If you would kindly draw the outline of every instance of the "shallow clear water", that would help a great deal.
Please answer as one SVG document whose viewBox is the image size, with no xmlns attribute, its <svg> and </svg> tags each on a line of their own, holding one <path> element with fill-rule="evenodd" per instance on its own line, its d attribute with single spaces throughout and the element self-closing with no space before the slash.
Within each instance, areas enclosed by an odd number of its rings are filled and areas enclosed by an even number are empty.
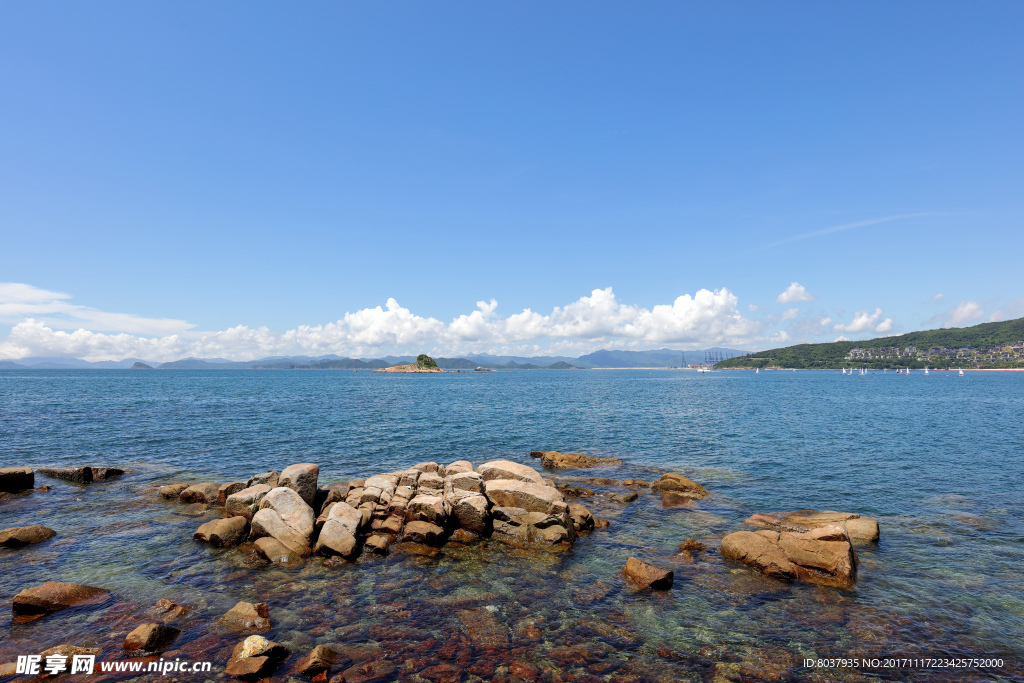
<svg viewBox="0 0 1024 683">
<path fill-rule="evenodd" d="M 53 490 L 0 501 L 0 527 L 42 523 L 59 531 L 51 542 L 1 555 L 0 600 L 49 579 L 108 587 L 115 596 L 106 606 L 58 613 L 25 625 L 12 625 L 8 608 L 0 614 L 0 662 L 63 642 L 101 646 L 111 659 L 145 610 L 163 596 L 193 608 L 175 648 L 195 659 L 201 651 L 221 666 L 237 636 L 218 633 L 211 623 L 239 600 L 267 600 L 274 625 L 268 636 L 302 655 L 315 643 L 330 644 L 359 657 L 387 657 L 406 681 L 442 661 L 489 680 L 625 680 L 706 680 L 718 675 L 744 680 L 1002 680 L 1021 677 L 1024 648 L 1024 502 L 1019 485 L 1024 468 L 1024 373 L 845 376 L 819 372 L 545 371 L 410 375 L 339 371 L 0 371 L 0 466 L 110 465 L 134 470 L 122 479 L 79 487 L 36 475 Z M 536 466 L 527 453 L 538 448 L 618 456 L 625 466 L 556 475 L 655 479 L 665 470 L 682 472 L 714 492 L 695 509 L 664 509 L 653 493 L 625 506 L 600 495 L 579 501 L 612 523 L 562 554 L 510 551 L 499 544 L 446 548 L 433 558 L 398 553 L 338 568 L 313 560 L 300 569 L 268 567 L 236 550 L 212 550 L 191 540 L 193 530 L 217 512 L 193 519 L 155 495 L 155 485 L 177 481 L 232 481 L 297 462 L 317 462 L 322 483 L 402 469 L 418 462 L 507 458 Z M 718 557 L 715 543 L 753 512 L 806 508 L 844 510 L 879 518 L 883 537 L 877 545 L 858 546 L 860 569 L 855 589 L 843 590 L 770 581 Z M 1003 657 L 1003 670 L 828 670 L 802 667 L 804 657 L 888 657 Z M 676 586 L 668 593 L 633 592 L 618 574 L 627 557 L 670 558 L 684 538 L 705 539 L 712 550 L 676 562 Z M 493 621 L 508 639 L 489 642 L 468 625 Z"/>
</svg>

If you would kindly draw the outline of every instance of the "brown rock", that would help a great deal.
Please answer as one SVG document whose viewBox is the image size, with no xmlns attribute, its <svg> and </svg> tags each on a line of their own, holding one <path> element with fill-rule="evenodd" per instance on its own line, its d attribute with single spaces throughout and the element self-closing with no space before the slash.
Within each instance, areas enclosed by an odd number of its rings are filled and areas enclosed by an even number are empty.
<svg viewBox="0 0 1024 683">
<path fill-rule="evenodd" d="M 126 473 L 123 469 L 110 467 L 93 467 L 93 480 L 96 481 L 108 480 L 122 476 Z"/>
<path fill-rule="evenodd" d="M 392 680 L 397 668 L 395 664 L 385 660 L 376 660 L 371 662 L 356 664 L 330 679 L 330 683 L 382 683 Z"/>
<path fill-rule="evenodd" d="M 171 484 L 160 487 L 158 492 L 161 497 L 168 499 L 178 500 L 181 493 L 191 485 L 187 484 L 182 484 Z"/>
<path fill-rule="evenodd" d="M 190 486 L 181 492 L 179 498 L 182 502 L 191 503 L 204 503 L 210 505 L 216 505 L 218 500 L 220 485 L 213 482 L 206 482 Z"/>
<path fill-rule="evenodd" d="M 267 493 L 272 490 L 268 484 L 255 484 L 227 496 L 225 500 L 225 509 L 227 514 L 234 516 L 242 516 L 251 521 Z"/>
<path fill-rule="evenodd" d="M 476 648 L 495 648 L 504 649 L 508 648 L 509 640 L 507 628 L 493 613 L 483 607 L 472 609 L 460 610 L 457 615 L 467 635 Z"/>
<path fill-rule="evenodd" d="M 623 460 L 616 458 L 603 458 L 577 453 L 564 453 L 556 451 L 531 451 L 530 456 L 540 458 L 543 466 L 550 469 L 590 468 L 601 466 L 621 465 Z"/>
<path fill-rule="evenodd" d="M 432 683 L 460 683 L 462 680 L 462 669 L 451 664 L 445 663 L 440 663 L 424 668 L 417 673 L 419 677 Z"/>
<path fill-rule="evenodd" d="M 365 552 L 378 555 L 387 555 L 389 547 L 395 541 L 395 536 L 388 534 L 379 533 L 373 534 L 366 538 L 363 548 Z"/>
<path fill-rule="evenodd" d="M 319 469 L 318 465 L 311 463 L 302 463 L 288 466 L 280 473 L 278 486 L 291 489 L 298 493 L 304 502 L 312 508 L 316 496 Z"/>
<path fill-rule="evenodd" d="M 262 474 L 256 475 L 247 480 L 246 484 L 246 488 L 250 488 L 257 485 L 266 485 L 272 488 L 278 487 L 280 473 L 274 470 L 270 470 Z"/>
<path fill-rule="evenodd" d="M 570 496 L 578 498 L 583 497 L 591 497 L 595 495 L 595 491 L 591 489 L 573 485 L 558 483 L 554 487 L 566 496 Z"/>
<path fill-rule="evenodd" d="M 262 602 L 254 604 L 242 601 L 238 603 L 220 619 L 220 623 L 232 629 L 244 632 L 260 632 L 269 630 L 271 626 L 269 615 L 269 609 L 266 603 Z"/>
<path fill-rule="evenodd" d="M 8 467 L 6 468 L 0 468 L 0 492 L 17 492 L 34 488 L 34 474 L 32 469 L 28 467 Z"/>
<path fill-rule="evenodd" d="M 634 491 L 631 492 L 612 495 L 611 499 L 617 502 L 624 503 L 628 503 L 633 502 L 637 500 L 640 495 Z"/>
<path fill-rule="evenodd" d="M 498 460 L 485 463 L 477 467 L 477 471 L 485 481 L 500 479 L 509 480 L 516 480 L 544 485 L 543 477 L 536 470 L 531 467 L 507 460 Z"/>
<path fill-rule="evenodd" d="M 237 545 L 244 540 L 248 527 L 248 522 L 245 517 L 237 516 L 210 521 L 200 526 L 194 535 L 194 540 L 208 543 L 214 547 L 229 547 Z"/>
<path fill-rule="evenodd" d="M 91 467 L 81 467 L 77 468 L 39 468 L 38 472 L 47 476 L 72 482 L 82 484 L 87 484 L 93 482 L 93 471 Z"/>
<path fill-rule="evenodd" d="M 109 590 L 76 584 L 53 582 L 46 582 L 40 586 L 24 589 L 13 598 L 12 612 L 15 617 L 31 617 L 50 613 L 72 607 L 87 605 L 101 604 L 109 598 Z"/>
<path fill-rule="evenodd" d="M 722 541 L 721 550 L 723 556 L 753 566 L 768 576 L 785 580 L 798 580 L 839 587 L 847 587 L 853 585 L 856 575 L 856 557 L 851 544 L 846 540 L 837 541 L 819 540 L 812 536 L 822 534 L 814 531 L 808 536 L 770 530 L 754 532 L 738 532 L 725 536 Z M 826 534 L 834 537 L 836 530 Z"/>
<path fill-rule="evenodd" d="M 289 651 L 283 646 L 268 640 L 262 636 L 254 635 L 237 644 L 225 668 L 226 673 L 242 680 L 257 681 L 267 677 L 288 657 Z"/>
<path fill-rule="evenodd" d="M 146 613 L 151 617 L 167 620 L 172 620 L 180 618 L 191 610 L 187 607 L 181 606 L 165 598 L 158 600 L 154 607 L 150 608 Z"/>
<path fill-rule="evenodd" d="M 444 529 L 434 524 L 421 520 L 417 520 L 406 523 L 402 539 L 405 542 L 435 546 L 443 544 L 444 540 Z"/>
<path fill-rule="evenodd" d="M 674 491 L 667 491 L 663 494 L 661 503 L 663 508 L 686 507 L 696 507 L 696 499 L 699 497 L 689 493 L 681 493 Z"/>
<path fill-rule="evenodd" d="M 564 499 L 561 493 L 554 488 L 541 484 L 519 480 L 507 479 L 493 479 L 486 482 L 486 496 L 493 506 L 522 508 L 526 510 L 546 513 L 551 511 L 557 503 L 564 503 Z"/>
<path fill-rule="evenodd" d="M 661 569 L 631 556 L 623 569 L 624 574 L 628 580 L 641 587 L 659 589 L 667 589 L 672 587 L 674 579 L 674 573 L 670 570 Z"/>
<path fill-rule="evenodd" d="M 226 505 L 226 501 L 227 497 L 245 489 L 246 487 L 245 482 L 230 482 L 221 485 L 218 490 L 217 504 L 222 507 Z"/>
<path fill-rule="evenodd" d="M 179 629 L 155 623 L 148 623 L 141 625 L 128 634 L 124 642 L 123 648 L 128 651 L 139 650 L 154 652 L 163 650 L 181 633 Z"/>
<path fill-rule="evenodd" d="M 314 678 L 320 674 L 327 673 L 337 660 L 338 656 L 336 652 L 330 648 L 324 645 L 316 645 L 309 654 L 297 663 L 292 672 L 299 673 L 310 678 Z"/>
<path fill-rule="evenodd" d="M 262 537 L 255 541 L 254 546 L 257 553 L 269 561 L 282 566 L 294 566 L 303 562 L 303 556 L 285 544 L 272 537 Z"/>
<path fill-rule="evenodd" d="M 481 540 L 481 535 L 468 530 L 464 528 L 456 528 L 449 537 L 449 540 L 459 543 L 468 544 L 474 543 Z"/>
<path fill-rule="evenodd" d="M 817 528 L 831 526 L 838 526 L 844 529 L 851 540 L 855 541 L 870 542 L 877 541 L 879 537 L 879 527 L 876 519 L 863 517 L 855 513 L 830 511 L 800 510 L 791 512 L 759 513 L 744 520 L 744 524 L 763 527 L 781 531 L 801 533 Z"/>
<path fill-rule="evenodd" d="M 626 487 L 635 488 L 648 488 L 652 485 L 648 482 L 643 480 L 630 479 L 622 481 L 621 485 Z"/>
<path fill-rule="evenodd" d="M 651 485 L 652 490 L 665 491 L 671 491 L 694 494 L 702 498 L 708 496 L 708 492 L 704 487 L 681 475 L 673 473 L 666 473 L 657 481 Z"/>
<path fill-rule="evenodd" d="M 11 548 L 18 548 L 27 545 L 42 542 L 48 540 L 56 535 L 55 531 L 44 526 L 38 525 L 17 527 L 0 530 L 0 547 Z"/>
<path fill-rule="evenodd" d="M 678 545 L 680 552 L 701 551 L 706 549 L 707 545 L 694 539 L 688 539 Z"/>
<path fill-rule="evenodd" d="M 569 504 L 568 509 L 569 515 L 575 528 L 578 533 L 588 531 L 594 528 L 595 524 L 595 520 L 592 514 L 585 506 L 578 504 Z"/>
</svg>

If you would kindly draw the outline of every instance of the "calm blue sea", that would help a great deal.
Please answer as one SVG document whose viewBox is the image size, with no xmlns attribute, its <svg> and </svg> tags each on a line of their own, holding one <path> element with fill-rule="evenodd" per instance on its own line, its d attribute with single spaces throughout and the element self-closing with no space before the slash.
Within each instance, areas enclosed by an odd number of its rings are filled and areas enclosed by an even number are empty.
<svg viewBox="0 0 1024 683">
<path fill-rule="evenodd" d="M 612 648 L 597 659 L 617 658 L 661 681 L 658 667 L 673 666 L 679 679 L 704 676 L 722 666 L 740 671 L 767 646 L 784 665 L 780 680 L 825 679 L 796 663 L 805 656 L 1001 656 L 1018 667 L 1024 654 L 1024 429 L 1024 372 L 845 376 L 830 372 L 696 372 L 679 370 L 537 371 L 411 375 L 340 371 L 73 371 L 0 371 L 0 466 L 110 465 L 136 470 L 121 482 L 81 488 L 37 477 L 55 487 L 49 498 L 0 504 L 3 527 L 42 522 L 77 540 L 57 550 L 38 549 L 38 561 L 17 564 L 0 579 L 0 603 L 25 586 L 51 578 L 102 582 L 141 604 L 163 595 L 196 593 L 192 600 L 212 612 L 261 589 L 277 569 L 243 568 L 255 577 L 233 588 L 223 577 L 239 570 L 239 562 L 194 545 L 187 530 L 198 523 L 153 500 L 152 486 L 171 481 L 231 481 L 296 462 L 317 462 L 322 483 L 401 469 L 422 461 L 511 459 L 531 465 L 530 450 L 580 451 L 624 459 L 624 467 L 568 475 L 653 479 L 666 470 L 682 472 L 715 493 L 696 510 L 664 510 L 650 494 L 628 508 L 593 503 L 613 524 L 541 570 L 535 605 L 521 595 L 487 606 L 506 620 L 515 645 L 518 623 L 531 614 L 547 637 L 528 648 L 537 666 L 569 667 L 548 651 L 583 634 Z M 616 573 L 629 555 L 666 556 L 685 538 L 719 539 L 754 512 L 805 508 L 851 511 L 879 518 L 883 538 L 878 545 L 860 549 L 861 575 L 853 591 L 800 586 L 752 587 L 748 570 L 715 559 L 680 572 L 672 597 L 653 599 L 626 591 Z M 474 584 L 507 585 L 499 559 L 444 556 L 429 566 L 395 560 L 362 571 L 452 574 L 452 566 L 480 565 Z M 65 637 L 75 622 L 50 621 L 15 628 L 5 615 L 0 634 L 47 643 Z M 868 676 L 903 680 L 1016 677 L 1019 667 L 1000 672 L 867 672 Z M 593 616 L 637 634 L 628 644 L 573 625 Z M 115 558 L 95 550 L 104 532 L 146 548 Z M 613 586 L 610 594 L 590 602 L 578 598 L 579 587 L 596 581 Z M 285 636 L 300 645 L 340 635 L 313 636 L 292 622 Z M 459 625 L 423 615 L 421 628 L 442 633 Z M 601 680 L 615 680 L 626 668 L 586 670 Z M 353 588 L 349 601 L 378 600 Z M 329 573 L 303 577 L 334 586 Z M 132 518 L 147 532 L 123 531 Z M 203 572 L 174 564 L 185 556 Z M 369 625 L 360 642 L 378 642 Z M 658 648 L 680 653 L 674 661 Z"/>
</svg>

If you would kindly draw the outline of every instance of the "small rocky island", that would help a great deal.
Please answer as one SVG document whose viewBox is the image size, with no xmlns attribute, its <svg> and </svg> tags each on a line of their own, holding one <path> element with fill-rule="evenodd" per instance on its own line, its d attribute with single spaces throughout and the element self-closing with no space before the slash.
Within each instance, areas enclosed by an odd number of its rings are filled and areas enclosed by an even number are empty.
<svg viewBox="0 0 1024 683">
<path fill-rule="evenodd" d="M 372 371 L 380 373 L 444 373 L 445 371 L 437 365 L 434 359 L 425 354 L 420 354 L 415 363 L 382 368 Z"/>
</svg>

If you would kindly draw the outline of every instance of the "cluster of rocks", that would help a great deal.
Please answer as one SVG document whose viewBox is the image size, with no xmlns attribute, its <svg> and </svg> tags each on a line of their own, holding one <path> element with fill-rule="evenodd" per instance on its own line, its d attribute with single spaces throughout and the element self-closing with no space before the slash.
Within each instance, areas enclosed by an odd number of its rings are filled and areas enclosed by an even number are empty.
<svg viewBox="0 0 1024 683">
<path fill-rule="evenodd" d="M 569 548 L 579 533 L 594 529 L 595 519 L 586 506 L 568 503 L 561 492 L 532 467 L 506 460 L 496 460 L 475 467 L 466 460 L 445 465 L 423 462 L 403 471 L 380 474 L 344 484 L 318 486 L 319 466 L 309 463 L 291 465 L 280 472 L 270 471 L 241 482 L 164 485 L 159 495 L 187 503 L 224 507 L 225 517 L 201 525 L 193 538 L 222 548 L 253 540 L 256 551 L 271 561 L 282 564 L 296 563 L 311 553 L 353 559 L 361 553 L 387 554 L 392 545 L 403 542 L 437 547 L 450 540 L 467 543 L 489 537 L 512 543 L 535 544 L 552 548 Z"/>
<path fill-rule="evenodd" d="M 564 469 L 587 468 L 605 466 L 622 465 L 622 459 L 607 457 L 603 458 L 579 453 L 564 453 L 556 451 L 531 451 L 529 456 L 540 459 L 543 466 L 550 469 Z"/>
</svg>

